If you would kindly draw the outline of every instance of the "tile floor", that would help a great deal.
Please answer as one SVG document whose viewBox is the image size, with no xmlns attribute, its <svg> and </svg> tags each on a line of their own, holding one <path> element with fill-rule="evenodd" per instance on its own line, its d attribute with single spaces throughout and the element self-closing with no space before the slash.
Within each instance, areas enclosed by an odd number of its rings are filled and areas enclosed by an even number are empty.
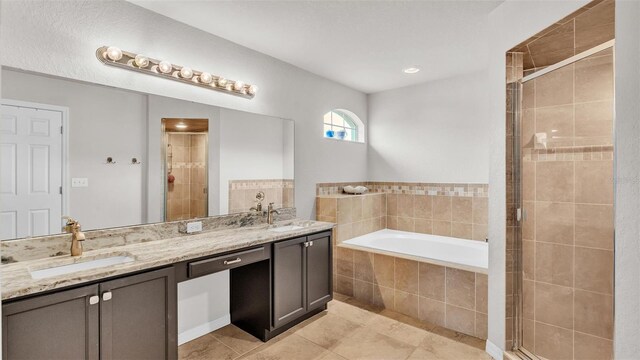
<svg viewBox="0 0 640 360">
<path fill-rule="evenodd" d="M 329 304 L 327 310 L 292 328 L 268 342 L 264 343 L 234 326 L 229 325 L 183 345 L 179 347 L 179 360 L 212 359 L 270 359 L 302 360 L 311 359 L 325 360 L 344 359 L 350 360 L 361 359 L 394 359 L 483 360 L 491 359 L 484 351 L 484 341 L 430 324 L 418 321 L 395 312 L 376 308 L 360 303 L 353 299 L 337 295 Z"/>
</svg>

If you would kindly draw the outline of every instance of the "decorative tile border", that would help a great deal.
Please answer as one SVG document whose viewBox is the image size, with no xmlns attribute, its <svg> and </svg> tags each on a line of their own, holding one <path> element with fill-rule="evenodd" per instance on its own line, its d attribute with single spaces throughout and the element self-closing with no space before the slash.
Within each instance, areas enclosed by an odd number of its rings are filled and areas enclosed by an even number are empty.
<svg viewBox="0 0 640 360">
<path fill-rule="evenodd" d="M 427 195 L 455 196 L 464 197 L 488 197 L 488 184 L 445 183 L 389 182 L 380 182 L 367 181 L 363 182 L 322 183 L 316 184 L 316 196 L 339 194 L 343 192 L 342 188 L 348 185 L 357 186 L 364 186 L 368 187 L 370 192 L 394 194 Z"/>
<path fill-rule="evenodd" d="M 613 145 L 603 145 L 601 146 L 585 146 L 561 148 L 539 149 L 526 149 L 523 153 L 523 161 L 579 161 L 602 160 L 613 160 Z"/>
<path fill-rule="evenodd" d="M 274 188 L 294 188 L 294 179 L 253 179 L 251 180 L 229 180 L 229 190 L 261 189 Z"/>
</svg>

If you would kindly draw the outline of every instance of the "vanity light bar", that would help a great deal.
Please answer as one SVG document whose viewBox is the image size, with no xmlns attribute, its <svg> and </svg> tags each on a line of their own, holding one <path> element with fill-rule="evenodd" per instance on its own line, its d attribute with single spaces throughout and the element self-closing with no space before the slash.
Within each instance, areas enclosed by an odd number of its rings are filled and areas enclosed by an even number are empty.
<svg viewBox="0 0 640 360">
<path fill-rule="evenodd" d="M 166 61 L 157 60 L 146 56 L 125 51 L 113 46 L 102 46 L 96 50 L 96 56 L 100 62 L 107 65 L 135 71 L 205 88 L 215 90 L 250 99 L 253 98 L 258 90 L 257 86 L 245 83 L 238 80 L 232 80 L 206 72 L 194 70 L 188 67 L 179 66 Z"/>
</svg>

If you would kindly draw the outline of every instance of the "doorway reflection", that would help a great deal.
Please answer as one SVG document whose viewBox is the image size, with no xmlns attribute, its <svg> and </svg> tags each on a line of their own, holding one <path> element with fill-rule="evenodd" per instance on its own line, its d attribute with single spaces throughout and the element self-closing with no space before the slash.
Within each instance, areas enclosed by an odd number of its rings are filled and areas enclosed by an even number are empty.
<svg viewBox="0 0 640 360">
<path fill-rule="evenodd" d="M 208 216 L 207 175 L 208 119 L 193 119 L 163 118 L 166 172 L 165 179 L 165 221 L 171 221 L 184 220 Z"/>
</svg>

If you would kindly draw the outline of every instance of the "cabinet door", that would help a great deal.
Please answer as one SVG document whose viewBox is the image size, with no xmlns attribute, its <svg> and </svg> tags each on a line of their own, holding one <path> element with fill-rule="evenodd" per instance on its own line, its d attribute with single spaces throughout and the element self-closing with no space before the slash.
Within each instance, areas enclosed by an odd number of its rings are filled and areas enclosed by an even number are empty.
<svg viewBox="0 0 640 360">
<path fill-rule="evenodd" d="M 306 312 L 306 306 L 305 249 L 306 236 L 294 239 L 280 242 L 274 244 L 273 263 L 273 285 L 274 291 L 273 295 L 274 303 L 273 327 L 278 327 L 291 321 L 302 315 Z"/>
<path fill-rule="evenodd" d="M 325 233 L 309 236 L 307 239 L 309 245 L 307 248 L 307 312 L 322 306 L 332 299 L 332 266 L 331 239 L 329 235 Z"/>
<path fill-rule="evenodd" d="M 2 327 L 3 343 L 2 358 L 6 360 L 17 359 L 82 359 L 97 360 L 99 351 L 99 321 L 98 284 L 55 293 L 9 303 L 2 306 L 3 329 Z"/>
<path fill-rule="evenodd" d="M 173 268 L 167 268 L 100 283 L 101 300 L 100 313 L 100 356 L 102 360 L 151 359 L 157 360 L 164 359 L 172 360 L 177 358 L 177 315 L 176 298 L 177 288 Z"/>
</svg>

